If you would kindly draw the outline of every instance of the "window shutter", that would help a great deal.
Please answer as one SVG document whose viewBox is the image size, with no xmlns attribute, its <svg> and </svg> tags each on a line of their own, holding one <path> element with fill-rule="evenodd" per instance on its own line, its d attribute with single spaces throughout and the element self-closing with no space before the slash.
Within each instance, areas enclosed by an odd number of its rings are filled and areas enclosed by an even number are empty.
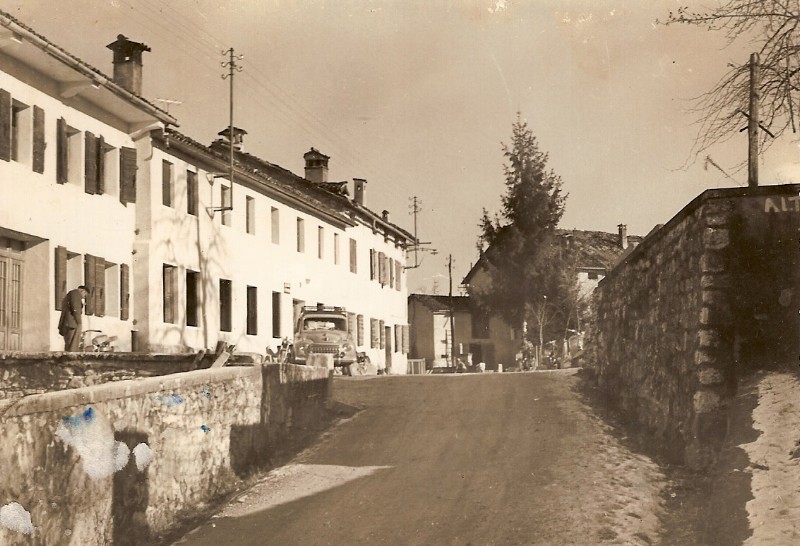
<svg viewBox="0 0 800 546">
<path fill-rule="evenodd" d="M 388 264 L 389 287 L 390 288 L 394 288 L 394 284 L 395 280 L 394 278 L 395 274 L 394 260 L 390 258 L 389 257 Z"/>
<path fill-rule="evenodd" d="M 44 173 L 45 155 L 44 157 L 45 147 L 45 117 L 44 110 L 37 106 L 33 106 L 33 171 L 39 173 Z"/>
<path fill-rule="evenodd" d="M 136 184 L 137 156 L 136 149 L 132 148 L 122 147 L 120 150 L 120 201 L 124 204 L 136 202 Z"/>
<path fill-rule="evenodd" d="M 57 182 L 60 184 L 65 184 L 68 180 L 68 139 L 67 126 L 66 122 L 63 118 L 59 118 L 57 122 Z"/>
<path fill-rule="evenodd" d="M 401 281 L 403 269 L 402 262 L 398 261 L 395 261 L 395 288 L 397 291 L 401 291 Z"/>
<path fill-rule="evenodd" d="M 349 334 L 355 338 L 356 331 L 356 317 L 355 313 L 347 313 L 348 321 L 347 327 Z"/>
<path fill-rule="evenodd" d="M 370 348 L 379 348 L 379 340 L 378 323 L 377 319 L 370 319 Z"/>
<path fill-rule="evenodd" d="M 105 145 L 104 138 L 101 136 L 96 139 L 97 152 L 96 157 L 96 164 L 97 168 L 96 177 L 96 194 L 103 194 L 105 189 L 104 187 L 105 167 Z"/>
<path fill-rule="evenodd" d="M 85 135 L 85 192 L 88 194 L 93 194 L 97 193 L 97 140 L 93 134 L 87 131 Z"/>
<path fill-rule="evenodd" d="M 410 325 L 403 325 L 402 329 L 403 331 L 403 353 L 408 354 L 410 351 Z"/>
<path fill-rule="evenodd" d="M 86 299 L 85 313 L 88 315 L 93 315 L 95 311 L 95 286 L 96 268 L 95 264 L 96 260 L 94 256 L 86 254 L 84 258 L 84 284 L 89 288 L 90 293 Z"/>
<path fill-rule="evenodd" d="M 12 105 L 11 96 L 8 91 L 0 89 L 0 159 L 6 161 L 10 161 L 11 157 L 12 129 Z"/>
<path fill-rule="evenodd" d="M 126 264 L 122 264 L 120 268 L 120 320 L 129 320 L 129 266 Z"/>
<path fill-rule="evenodd" d="M 394 347 L 396 352 L 400 351 L 402 347 L 402 331 L 400 325 L 394 325 Z"/>
<path fill-rule="evenodd" d="M 95 286 L 94 290 L 95 308 L 95 315 L 100 317 L 105 315 L 105 259 L 99 257 L 95 259 Z"/>
<path fill-rule="evenodd" d="M 374 280 L 375 278 L 376 273 L 375 268 L 375 251 L 374 249 L 370 249 L 370 280 Z"/>
<path fill-rule="evenodd" d="M 383 252 L 379 252 L 378 256 L 379 283 L 380 282 L 382 286 L 386 284 L 386 257 Z"/>
<path fill-rule="evenodd" d="M 66 292 L 67 264 L 67 251 L 65 247 L 59 246 L 55 248 L 55 256 L 54 260 L 55 270 L 55 310 L 62 310 L 62 305 Z"/>
<path fill-rule="evenodd" d="M 365 341 L 364 332 L 364 319 L 363 315 L 357 315 L 357 344 L 359 347 L 364 345 Z"/>
<path fill-rule="evenodd" d="M 380 349 L 385 349 L 387 340 L 385 333 L 385 322 L 381 319 L 378 324 L 379 330 L 379 341 Z"/>
<path fill-rule="evenodd" d="M 351 273 L 357 273 L 357 244 L 355 240 L 351 238 L 350 241 L 350 269 Z"/>
</svg>

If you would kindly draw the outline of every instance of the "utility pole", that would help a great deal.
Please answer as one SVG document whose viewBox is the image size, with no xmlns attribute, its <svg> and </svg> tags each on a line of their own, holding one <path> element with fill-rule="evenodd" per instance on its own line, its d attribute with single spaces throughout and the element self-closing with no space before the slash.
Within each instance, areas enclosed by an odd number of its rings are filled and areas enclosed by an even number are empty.
<svg viewBox="0 0 800 546">
<path fill-rule="evenodd" d="M 449 294 L 449 304 L 450 312 L 449 321 L 451 336 L 451 351 L 452 363 L 455 367 L 456 361 L 456 349 L 454 323 L 453 289 L 452 274 L 452 266 L 453 264 L 452 253 L 448 257 Z"/>
<path fill-rule="evenodd" d="M 416 196 L 412 196 L 411 214 L 413 215 L 414 235 L 414 263 L 416 267 L 418 264 L 418 249 L 419 245 L 417 233 L 417 216 L 420 211 L 421 200 Z"/>
<path fill-rule="evenodd" d="M 236 55 L 232 47 L 222 53 L 222 55 L 228 55 L 228 60 L 221 62 L 221 66 L 228 69 L 228 73 L 221 75 L 222 79 L 229 79 L 229 164 L 230 202 L 227 206 L 221 202 L 222 207 L 218 210 L 226 211 L 224 210 L 233 211 L 234 165 L 234 142 L 236 138 L 234 131 L 234 74 L 243 70 L 236 62 L 243 60 L 243 55 Z"/>
<path fill-rule="evenodd" d="M 750 56 L 750 79 L 749 102 L 748 129 L 748 187 L 754 187 L 758 186 L 758 140 L 759 118 L 759 96 L 760 76 L 759 55 L 753 52 Z"/>
</svg>

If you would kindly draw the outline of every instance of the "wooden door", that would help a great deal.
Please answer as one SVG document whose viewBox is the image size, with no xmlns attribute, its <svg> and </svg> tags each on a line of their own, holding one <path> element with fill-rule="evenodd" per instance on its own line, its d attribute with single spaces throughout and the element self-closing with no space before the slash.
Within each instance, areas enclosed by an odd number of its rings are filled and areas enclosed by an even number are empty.
<svg viewBox="0 0 800 546">
<path fill-rule="evenodd" d="M 0 251 L 0 350 L 9 351 L 16 351 L 21 350 L 22 324 L 22 300 L 21 296 L 22 282 L 23 261 Z"/>
</svg>

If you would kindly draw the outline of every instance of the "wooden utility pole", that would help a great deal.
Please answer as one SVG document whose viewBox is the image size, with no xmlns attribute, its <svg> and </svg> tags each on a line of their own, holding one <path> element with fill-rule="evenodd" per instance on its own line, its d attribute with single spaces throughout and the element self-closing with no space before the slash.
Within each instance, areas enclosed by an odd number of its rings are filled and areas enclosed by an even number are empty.
<svg viewBox="0 0 800 546">
<path fill-rule="evenodd" d="M 452 253 L 448 257 L 449 288 L 449 301 L 450 315 L 449 320 L 450 332 L 452 365 L 456 366 L 456 348 L 454 324 L 453 288 L 452 275 L 452 263 L 453 265 Z"/>
<path fill-rule="evenodd" d="M 748 187 L 754 187 L 758 186 L 758 140 L 759 118 L 759 94 L 760 78 L 759 55 L 753 52 L 750 57 L 750 80 L 749 103 L 748 128 Z"/>
</svg>

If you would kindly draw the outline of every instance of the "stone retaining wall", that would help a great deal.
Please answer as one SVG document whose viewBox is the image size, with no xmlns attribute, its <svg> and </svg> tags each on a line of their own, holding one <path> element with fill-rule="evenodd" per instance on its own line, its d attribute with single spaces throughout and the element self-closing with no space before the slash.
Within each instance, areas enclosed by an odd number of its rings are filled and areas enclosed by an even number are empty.
<svg viewBox="0 0 800 546">
<path fill-rule="evenodd" d="M 6 407 L 0 422 L 0 499 L 2 503 L 17 502 L 30 512 L 35 531 L 32 537 L 0 529 L 0 544 L 60 544 L 69 545 L 144 544 L 173 525 L 177 516 L 205 505 L 208 501 L 232 491 L 246 474 L 269 459 L 271 452 L 296 426 L 320 420 L 324 414 L 331 381 L 328 370 L 278 364 L 266 366 L 230 367 L 194 371 L 27 396 Z M 71 423 L 78 429 L 84 425 L 92 427 L 92 434 L 108 433 L 108 443 L 121 442 L 131 450 L 144 443 L 152 450 L 152 461 L 140 471 L 132 453 L 127 464 L 113 475 L 92 479 L 77 444 L 67 445 L 57 432 L 60 424 Z"/>
<path fill-rule="evenodd" d="M 737 377 L 745 368 L 762 367 L 798 358 L 800 293 L 800 261 L 796 246 L 800 227 L 800 184 L 706 191 L 677 214 L 671 221 L 649 236 L 603 279 L 595 292 L 596 319 L 593 337 L 593 364 L 599 385 L 624 412 L 639 424 L 676 459 L 698 468 L 710 465 L 727 431 L 727 407 L 729 398 L 735 393 Z"/>
</svg>

